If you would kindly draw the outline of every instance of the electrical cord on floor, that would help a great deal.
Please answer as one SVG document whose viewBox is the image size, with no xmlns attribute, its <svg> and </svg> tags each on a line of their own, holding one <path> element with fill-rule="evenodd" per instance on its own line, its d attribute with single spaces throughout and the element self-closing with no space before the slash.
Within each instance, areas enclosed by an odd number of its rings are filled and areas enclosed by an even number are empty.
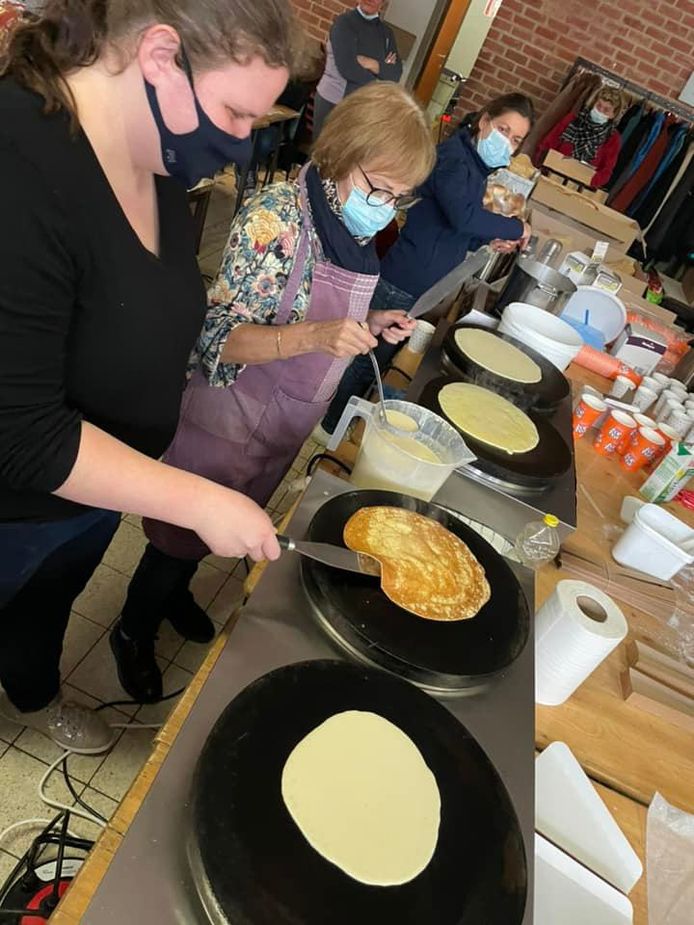
<svg viewBox="0 0 694 925">
<path fill-rule="evenodd" d="M 350 476 L 352 471 L 350 467 L 338 458 L 326 452 L 321 452 L 323 453 L 316 454 L 309 460 L 306 471 L 308 477 L 311 477 L 318 463 L 324 460 L 328 460 L 337 465 Z"/>
<path fill-rule="evenodd" d="M 62 762 L 62 772 L 64 781 L 67 788 L 76 804 L 80 806 L 96 818 L 100 819 L 105 826 L 109 821 L 99 812 L 84 801 L 77 792 L 70 778 L 67 765 L 69 754 L 64 754 Z"/>
<path fill-rule="evenodd" d="M 185 686 L 175 691 L 165 695 L 158 700 L 154 701 L 150 704 L 146 704 L 133 700 L 118 700 L 104 703 L 94 708 L 94 712 L 98 712 L 110 707 L 131 706 L 155 705 L 169 700 L 179 696 L 186 690 Z M 114 728 L 125 728 L 130 727 L 135 724 L 114 724 Z M 141 728 L 147 728 L 146 724 L 141 724 Z"/>
</svg>

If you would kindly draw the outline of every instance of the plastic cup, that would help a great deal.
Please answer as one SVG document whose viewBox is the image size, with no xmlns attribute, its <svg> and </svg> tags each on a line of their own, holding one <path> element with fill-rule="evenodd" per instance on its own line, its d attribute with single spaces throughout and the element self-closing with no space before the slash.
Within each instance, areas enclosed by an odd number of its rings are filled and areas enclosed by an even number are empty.
<svg viewBox="0 0 694 925">
<path fill-rule="evenodd" d="M 635 386 L 630 378 L 622 375 L 618 375 L 615 380 L 609 394 L 612 397 L 619 399 L 626 397 L 630 392 L 634 390 Z"/>
<path fill-rule="evenodd" d="M 670 387 L 670 385 L 673 380 L 665 374 L 656 372 L 652 374 L 652 378 L 658 382 L 661 386 L 661 391 L 665 389 Z"/>
<path fill-rule="evenodd" d="M 633 417 L 619 410 L 612 410 L 603 424 L 593 445 L 596 452 L 605 457 L 612 457 L 616 452 L 618 447 L 626 437 L 630 436 L 637 427 L 636 422 Z"/>
<path fill-rule="evenodd" d="M 664 391 L 665 386 L 660 383 L 655 377 L 647 376 L 643 378 L 641 385 L 645 386 L 653 391 L 659 396 L 663 390 Z"/>
<path fill-rule="evenodd" d="M 646 415 L 640 413 L 632 414 L 637 423 L 638 427 L 649 427 L 654 429 L 658 429 L 656 421 L 652 418 Z"/>
<path fill-rule="evenodd" d="M 434 325 L 424 320 L 417 320 L 414 330 L 409 340 L 408 346 L 411 352 L 419 354 L 425 353 L 431 343 L 436 329 Z"/>
<path fill-rule="evenodd" d="M 648 410 L 658 399 L 658 394 L 654 391 L 642 383 L 637 389 L 631 400 L 632 404 L 642 412 Z"/>
<path fill-rule="evenodd" d="M 692 426 L 692 420 L 687 414 L 680 409 L 679 411 L 673 411 L 664 422 L 677 432 L 682 439 L 690 430 Z"/>
<path fill-rule="evenodd" d="M 581 439 L 585 434 L 606 411 L 608 407 L 604 401 L 592 395 L 583 393 L 574 411 L 573 418 L 573 429 L 574 439 Z"/>
<path fill-rule="evenodd" d="M 665 423 L 657 424 L 656 429 L 665 439 L 665 444 L 659 453 L 658 452 L 651 462 L 651 466 L 654 467 L 659 464 L 662 460 L 670 451 L 674 445 L 680 441 L 680 436 L 675 430 Z"/>
<path fill-rule="evenodd" d="M 634 433 L 627 451 L 621 459 L 620 464 L 625 471 L 633 472 L 637 471 L 652 461 L 655 457 L 665 446 L 666 438 L 657 431 L 651 428 L 638 428 Z"/>
<path fill-rule="evenodd" d="M 684 407 L 675 399 L 667 399 L 659 409 L 657 404 L 655 408 L 654 408 L 651 416 L 655 417 L 657 422 L 667 422 L 667 420 L 674 412 L 678 411 L 682 412 Z"/>
</svg>

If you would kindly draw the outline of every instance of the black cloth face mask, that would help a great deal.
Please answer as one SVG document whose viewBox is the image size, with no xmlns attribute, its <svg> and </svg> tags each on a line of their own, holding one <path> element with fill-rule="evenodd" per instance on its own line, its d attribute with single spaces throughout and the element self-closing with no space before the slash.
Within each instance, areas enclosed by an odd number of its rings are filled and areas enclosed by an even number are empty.
<svg viewBox="0 0 694 925">
<path fill-rule="evenodd" d="M 204 178 L 212 178 L 221 169 L 231 163 L 243 166 L 250 160 L 252 153 L 252 143 L 250 138 L 240 139 L 222 130 L 216 126 L 202 108 L 194 87 L 191 68 L 186 55 L 182 52 L 183 67 L 192 90 L 199 126 L 190 132 L 175 135 L 165 124 L 154 85 L 144 81 L 149 104 L 160 136 L 163 164 L 169 175 L 181 181 L 189 190 Z"/>
</svg>

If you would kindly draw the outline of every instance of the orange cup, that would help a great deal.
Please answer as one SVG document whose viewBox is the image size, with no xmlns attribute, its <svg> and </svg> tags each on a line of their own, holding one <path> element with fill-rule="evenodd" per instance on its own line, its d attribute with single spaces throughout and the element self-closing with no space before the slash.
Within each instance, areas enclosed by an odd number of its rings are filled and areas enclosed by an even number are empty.
<svg viewBox="0 0 694 925">
<path fill-rule="evenodd" d="M 619 463 L 625 471 L 634 472 L 642 468 L 653 460 L 666 444 L 666 438 L 653 428 L 641 427 L 635 432 L 627 451 Z"/>
<path fill-rule="evenodd" d="M 595 396 L 585 393 L 583 393 L 573 413 L 573 430 L 574 438 L 578 439 L 582 438 L 598 419 L 603 414 L 607 411 L 607 406 L 605 402 Z"/>
<path fill-rule="evenodd" d="M 593 446 L 596 452 L 606 457 L 613 456 L 622 442 L 629 439 L 637 427 L 636 422 L 633 417 L 619 410 L 611 410 L 602 426 Z"/>
</svg>

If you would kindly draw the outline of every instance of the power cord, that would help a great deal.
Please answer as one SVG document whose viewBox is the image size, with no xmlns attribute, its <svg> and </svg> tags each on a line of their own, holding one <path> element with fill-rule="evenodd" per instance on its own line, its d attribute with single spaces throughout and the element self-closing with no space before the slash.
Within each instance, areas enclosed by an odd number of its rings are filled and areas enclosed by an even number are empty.
<svg viewBox="0 0 694 925">
<path fill-rule="evenodd" d="M 309 460 L 306 471 L 308 478 L 312 476 L 319 462 L 326 460 L 336 464 L 345 472 L 350 476 L 352 471 L 350 467 L 338 458 L 326 452 L 316 454 Z"/>
</svg>

